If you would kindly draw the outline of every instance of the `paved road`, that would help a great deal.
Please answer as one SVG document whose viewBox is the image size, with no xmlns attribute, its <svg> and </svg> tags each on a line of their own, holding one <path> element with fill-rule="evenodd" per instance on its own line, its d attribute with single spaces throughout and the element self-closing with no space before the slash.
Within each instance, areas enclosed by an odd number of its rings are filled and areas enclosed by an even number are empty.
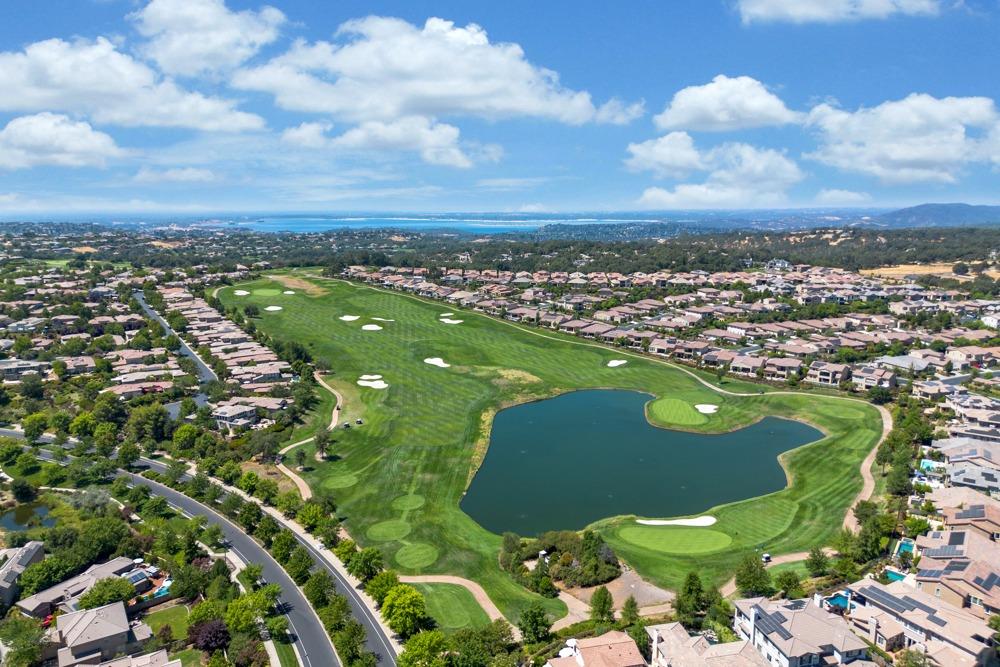
<svg viewBox="0 0 1000 667">
<path fill-rule="evenodd" d="M 127 471 L 120 471 L 134 485 L 147 486 L 153 494 L 162 497 L 172 506 L 191 516 L 203 516 L 210 525 L 218 525 L 235 553 L 247 563 L 256 563 L 262 566 L 263 576 L 268 582 L 278 584 L 282 590 L 280 602 L 287 617 L 301 656 L 303 667 L 339 667 L 340 663 L 329 638 L 318 617 L 301 592 L 285 571 L 264 548 L 226 517 L 205 505 L 169 487 Z M 38 454 L 43 459 L 54 460 L 50 452 L 43 450 Z"/>
<path fill-rule="evenodd" d="M 202 383 L 218 380 L 218 378 L 212 369 L 203 362 L 200 358 L 188 345 L 168 324 L 163 317 L 152 308 L 146 301 L 141 291 L 137 291 L 132 294 L 140 305 L 148 317 L 152 318 L 157 322 L 167 331 L 176 334 L 181 341 L 181 354 L 190 358 L 196 364 L 199 381 Z"/>
</svg>

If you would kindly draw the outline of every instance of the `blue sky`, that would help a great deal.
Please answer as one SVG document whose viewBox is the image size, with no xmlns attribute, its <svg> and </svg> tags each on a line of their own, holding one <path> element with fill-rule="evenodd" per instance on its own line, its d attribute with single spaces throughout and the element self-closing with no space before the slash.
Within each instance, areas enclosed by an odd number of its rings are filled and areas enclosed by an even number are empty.
<svg viewBox="0 0 1000 667">
<path fill-rule="evenodd" d="M 339 2 L 211 0 L 8 0 L 0 15 L 0 214 L 83 213 L 200 213 L 254 211 L 540 211 L 881 206 L 937 201 L 1000 202 L 1000 76 L 1000 4 L 995 0 L 654 0 L 639 2 Z"/>
</svg>

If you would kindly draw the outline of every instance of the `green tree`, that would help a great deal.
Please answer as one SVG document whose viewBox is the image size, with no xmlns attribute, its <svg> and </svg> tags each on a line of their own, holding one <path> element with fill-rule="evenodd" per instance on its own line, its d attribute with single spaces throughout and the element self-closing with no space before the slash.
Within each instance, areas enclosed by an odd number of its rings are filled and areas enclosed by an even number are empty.
<svg viewBox="0 0 1000 667">
<path fill-rule="evenodd" d="M 117 460 L 118 466 L 127 469 L 140 459 L 141 452 L 138 446 L 132 443 L 125 443 L 118 449 Z"/>
<path fill-rule="evenodd" d="M 365 590 L 380 607 L 383 604 L 385 597 L 390 590 L 399 584 L 399 578 L 397 573 L 392 570 L 384 570 L 370 579 L 365 585 Z"/>
<path fill-rule="evenodd" d="M 597 623 L 612 623 L 614 619 L 614 615 L 613 600 L 611 594 L 605 586 L 600 586 L 593 592 L 590 602 L 590 618 Z"/>
<path fill-rule="evenodd" d="M 331 594 L 333 594 L 335 587 L 334 581 L 330 574 L 324 569 L 318 569 L 309 578 L 303 587 L 303 592 L 313 608 L 318 609 L 327 606 Z"/>
<path fill-rule="evenodd" d="M 916 649 L 906 649 L 896 654 L 893 663 L 896 667 L 933 667 L 933 664 L 927 656 L 922 652 Z"/>
<path fill-rule="evenodd" d="M 307 531 L 312 532 L 326 516 L 326 513 L 320 504 L 310 501 L 301 505 L 295 516 L 297 522 L 304 527 Z"/>
<path fill-rule="evenodd" d="M 735 578 L 736 585 L 743 597 L 750 597 L 767 596 L 771 594 L 773 588 L 770 576 L 759 557 L 752 553 L 744 555 L 737 567 Z"/>
<path fill-rule="evenodd" d="M 544 609 L 539 600 L 533 600 L 529 605 L 522 613 L 518 623 L 518 626 L 526 643 L 536 643 L 546 640 L 550 635 L 550 631 L 551 625 Z"/>
<path fill-rule="evenodd" d="M 776 586 L 778 590 L 783 592 L 784 597 L 790 599 L 797 599 L 803 597 L 805 593 L 798 575 L 794 571 L 786 570 L 779 573 L 774 580 Z"/>
<path fill-rule="evenodd" d="M 685 627 L 694 628 L 700 627 L 700 616 L 705 608 L 705 594 L 702 582 L 697 572 L 692 571 L 687 575 L 683 584 L 676 597 L 674 605 L 678 619 Z"/>
<path fill-rule="evenodd" d="M 805 563 L 806 568 L 812 577 L 817 577 L 825 575 L 829 566 L 829 560 L 822 548 L 818 546 L 811 549 Z"/>
<path fill-rule="evenodd" d="M 626 627 L 631 626 L 638 622 L 639 618 L 639 608 L 636 599 L 630 595 L 623 604 L 621 615 L 621 623 Z"/>
<path fill-rule="evenodd" d="M 401 667 L 444 667 L 448 664 L 445 657 L 449 648 L 447 639 L 441 631 L 432 630 L 420 632 L 414 635 L 406 642 L 403 653 L 399 656 L 398 663 Z"/>
<path fill-rule="evenodd" d="M 346 566 L 350 574 L 358 578 L 363 582 L 367 582 L 381 571 L 383 567 L 383 558 L 380 550 L 375 547 L 368 547 L 356 553 Z"/>
<path fill-rule="evenodd" d="M 300 545 L 295 547 L 292 551 L 285 566 L 285 568 L 289 575 L 297 584 L 302 585 L 309 579 L 314 562 L 308 551 Z"/>
<path fill-rule="evenodd" d="M 24 616 L 13 609 L 0 624 L 0 639 L 7 647 L 4 663 L 4 667 L 33 667 L 41 663 L 42 649 L 45 643 L 43 640 L 46 630 L 37 619 Z"/>
<path fill-rule="evenodd" d="M 296 547 L 297 542 L 293 534 L 287 530 L 283 530 L 274 537 L 271 546 L 271 553 L 278 562 L 283 564 L 288 561 L 294 548 Z"/>
<path fill-rule="evenodd" d="M 426 612 L 425 601 L 421 593 L 411 586 L 404 584 L 399 584 L 387 593 L 382 606 L 381 612 L 392 630 L 406 639 L 416 633 L 426 621 Z"/>
<path fill-rule="evenodd" d="M 93 587 L 81 596 L 79 600 L 79 607 L 83 609 L 91 609 L 119 601 L 125 602 L 135 596 L 135 590 L 132 584 L 126 579 L 117 576 L 102 579 L 95 583 Z"/>
<path fill-rule="evenodd" d="M 48 419 L 45 413 L 38 412 L 29 415 L 24 418 L 22 422 L 22 426 L 25 438 L 29 443 L 34 443 L 41 437 L 48 426 Z"/>
</svg>

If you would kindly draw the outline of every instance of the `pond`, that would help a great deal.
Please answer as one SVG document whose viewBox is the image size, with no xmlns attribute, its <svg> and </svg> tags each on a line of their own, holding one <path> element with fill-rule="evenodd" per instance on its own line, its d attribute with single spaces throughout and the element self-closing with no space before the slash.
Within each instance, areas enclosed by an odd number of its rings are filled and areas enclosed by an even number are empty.
<svg viewBox="0 0 1000 667">
<path fill-rule="evenodd" d="M 823 438 L 822 432 L 801 422 L 769 417 L 751 426 L 725 434 L 705 435 L 652 427 L 643 410 L 651 396 L 633 391 L 585 390 L 503 410 L 495 418 L 488 452 L 460 507 L 482 526 L 497 534 L 509 530 L 528 537 L 552 529 L 580 529 L 597 519 L 626 514 L 654 517 L 669 517 L 696 514 L 717 505 L 763 495 L 786 487 L 786 476 L 776 457 L 783 452 Z"/>
<path fill-rule="evenodd" d="M 18 532 L 37 527 L 53 527 L 56 522 L 54 518 L 48 517 L 49 508 L 41 503 L 22 503 L 0 514 L 0 528 L 6 531 Z"/>
</svg>

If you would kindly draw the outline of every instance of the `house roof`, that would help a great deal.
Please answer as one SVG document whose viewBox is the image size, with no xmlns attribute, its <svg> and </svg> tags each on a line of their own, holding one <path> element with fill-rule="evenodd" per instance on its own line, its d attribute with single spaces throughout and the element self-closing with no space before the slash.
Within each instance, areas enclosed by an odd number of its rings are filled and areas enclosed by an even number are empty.
<svg viewBox="0 0 1000 667">
<path fill-rule="evenodd" d="M 79 646 L 106 639 L 119 634 L 127 633 L 129 629 L 129 624 L 124 604 L 121 601 L 93 609 L 82 610 L 61 615 L 56 618 L 57 629 L 64 644 L 69 647 Z"/>
</svg>

